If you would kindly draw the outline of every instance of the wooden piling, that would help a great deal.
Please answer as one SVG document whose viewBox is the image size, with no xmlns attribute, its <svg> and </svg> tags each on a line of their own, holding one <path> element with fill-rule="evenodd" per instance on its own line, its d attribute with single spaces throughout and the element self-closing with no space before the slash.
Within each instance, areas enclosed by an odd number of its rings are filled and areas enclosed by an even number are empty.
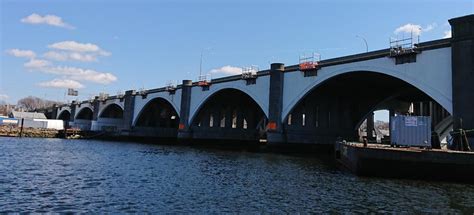
<svg viewBox="0 0 474 215">
<path fill-rule="evenodd" d="M 24 118 L 22 118 L 21 121 L 20 132 L 19 137 L 21 138 L 22 137 L 24 122 Z"/>
</svg>

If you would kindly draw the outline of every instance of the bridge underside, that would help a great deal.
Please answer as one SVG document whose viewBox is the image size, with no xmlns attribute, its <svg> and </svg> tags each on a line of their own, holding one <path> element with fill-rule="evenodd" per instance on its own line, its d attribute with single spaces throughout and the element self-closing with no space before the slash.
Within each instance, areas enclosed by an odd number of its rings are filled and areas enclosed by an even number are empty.
<svg viewBox="0 0 474 215">
<path fill-rule="evenodd" d="M 411 85 L 401 80 L 383 74 L 367 72 L 356 72 L 335 77 L 318 86 L 314 89 L 302 99 L 284 120 L 284 132 L 288 143 L 332 144 L 338 138 L 354 141 L 359 139 L 358 129 L 360 125 L 374 110 L 387 109 L 399 114 L 404 114 L 408 113 L 411 103 L 420 104 L 431 104 L 439 110 L 433 116 L 433 124 L 437 124 L 449 115 L 443 108 L 427 95 Z M 428 111 L 419 111 L 414 114 L 423 115 L 427 115 L 432 114 Z"/>
<path fill-rule="evenodd" d="M 164 138 L 176 138 L 178 129 L 179 118 L 176 111 L 169 102 L 160 98 L 158 98 L 151 101 L 145 106 L 143 110 L 139 116 L 135 126 L 132 129 L 130 133 L 131 136 L 143 137 Z"/>
<path fill-rule="evenodd" d="M 76 128 L 78 128 L 82 130 L 87 130 L 87 131 L 91 130 L 92 123 L 93 117 L 93 113 L 92 109 L 86 107 L 82 109 L 81 109 L 74 120 L 74 122 L 70 125 Z"/>
<path fill-rule="evenodd" d="M 112 105 L 107 106 L 98 117 L 97 120 L 92 122 L 92 130 L 97 131 L 102 131 L 117 132 L 121 130 L 124 126 L 123 115 L 123 109 L 119 106 L 115 104 L 110 104 Z"/>
<path fill-rule="evenodd" d="M 257 141 L 261 138 L 264 138 L 264 129 L 267 120 L 262 110 L 252 98 L 246 94 L 238 90 L 232 89 L 227 89 L 218 92 L 211 97 L 200 109 L 191 126 L 192 134 L 193 139 L 208 140 L 230 140 L 253 141 Z"/>
</svg>

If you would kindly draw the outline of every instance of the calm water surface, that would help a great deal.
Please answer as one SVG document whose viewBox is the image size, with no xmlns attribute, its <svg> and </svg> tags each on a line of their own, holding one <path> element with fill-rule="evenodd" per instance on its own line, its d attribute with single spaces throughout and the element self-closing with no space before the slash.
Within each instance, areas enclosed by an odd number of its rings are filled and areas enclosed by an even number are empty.
<svg viewBox="0 0 474 215">
<path fill-rule="evenodd" d="M 407 212 L 411 213 L 430 212 L 447 212 L 474 213 L 474 185 L 406 180 L 361 178 L 337 169 L 330 160 L 318 159 L 316 154 L 312 157 L 302 157 L 265 153 L 255 153 L 192 148 L 188 147 L 153 145 L 82 140 L 0 138 L 0 212 L 144 212 L 212 213 L 239 212 L 243 213 L 348 212 Z"/>
</svg>

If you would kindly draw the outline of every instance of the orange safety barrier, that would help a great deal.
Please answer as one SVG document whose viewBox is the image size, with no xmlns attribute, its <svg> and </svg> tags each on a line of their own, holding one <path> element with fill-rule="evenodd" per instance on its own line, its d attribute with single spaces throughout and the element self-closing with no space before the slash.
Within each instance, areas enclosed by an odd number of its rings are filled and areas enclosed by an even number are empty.
<svg viewBox="0 0 474 215">
<path fill-rule="evenodd" d="M 277 128 L 277 123 L 275 122 L 269 122 L 267 126 L 267 129 L 270 130 L 276 130 Z"/>
<path fill-rule="evenodd" d="M 199 81 L 198 84 L 198 86 L 208 86 L 209 84 L 209 82 L 205 81 Z"/>
<path fill-rule="evenodd" d="M 300 70 L 307 70 L 316 69 L 318 67 L 318 63 L 316 62 L 302 62 L 304 63 L 300 63 L 299 66 Z"/>
</svg>

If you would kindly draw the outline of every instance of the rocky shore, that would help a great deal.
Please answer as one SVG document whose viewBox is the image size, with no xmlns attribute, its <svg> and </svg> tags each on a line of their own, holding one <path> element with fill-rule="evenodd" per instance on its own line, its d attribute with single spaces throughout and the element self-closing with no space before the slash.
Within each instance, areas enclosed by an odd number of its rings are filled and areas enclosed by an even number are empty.
<svg viewBox="0 0 474 215">
<path fill-rule="evenodd" d="M 23 137 L 27 137 L 46 138 L 53 138 L 58 137 L 59 132 L 58 130 L 50 129 L 29 128 L 23 128 Z M 20 134 L 20 128 L 15 126 L 0 125 L 0 136 L 18 137 Z"/>
</svg>

